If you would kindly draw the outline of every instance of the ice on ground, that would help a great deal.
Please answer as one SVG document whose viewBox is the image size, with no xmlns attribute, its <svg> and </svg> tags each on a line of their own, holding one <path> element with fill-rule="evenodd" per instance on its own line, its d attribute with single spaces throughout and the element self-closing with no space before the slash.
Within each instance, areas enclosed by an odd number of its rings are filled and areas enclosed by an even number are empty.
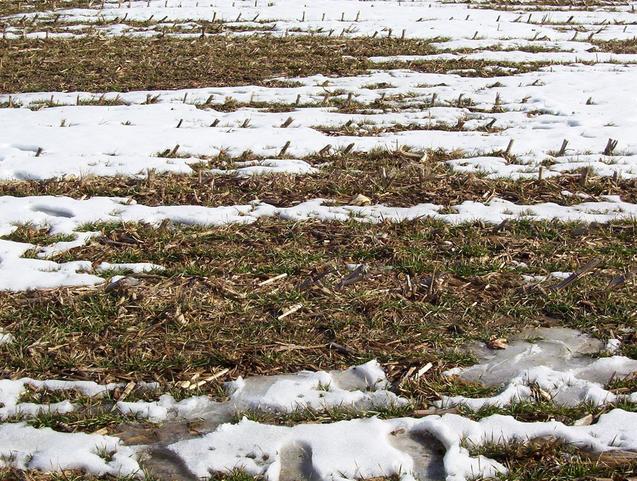
<svg viewBox="0 0 637 481">
<path fill-rule="evenodd" d="M 637 372 L 637 361 L 623 356 L 593 357 L 605 348 L 603 343 L 577 331 L 568 329 L 541 329 L 528 330 L 516 336 L 505 350 L 492 350 L 478 344 L 472 349 L 482 362 L 467 368 L 454 368 L 444 373 L 448 376 L 458 376 L 466 380 L 480 382 L 490 386 L 503 386 L 501 392 L 494 396 L 482 398 L 471 398 L 463 396 L 443 397 L 437 404 L 443 407 L 463 405 L 475 410 L 488 406 L 502 407 L 517 402 L 541 398 L 560 405 L 573 406 L 585 403 L 597 405 L 637 400 L 637 394 L 616 394 L 603 388 L 612 380 L 625 378 Z"/>
</svg>

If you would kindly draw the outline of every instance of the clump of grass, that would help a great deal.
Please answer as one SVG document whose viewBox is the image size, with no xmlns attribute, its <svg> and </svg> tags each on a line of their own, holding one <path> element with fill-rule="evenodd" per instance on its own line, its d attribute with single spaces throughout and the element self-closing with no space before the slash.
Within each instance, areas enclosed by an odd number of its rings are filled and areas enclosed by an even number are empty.
<svg viewBox="0 0 637 481">
<path fill-rule="evenodd" d="M 118 425 L 127 422 L 136 422 L 135 418 L 123 415 L 115 411 L 94 408 L 92 409 L 63 414 L 44 412 L 40 413 L 33 417 L 25 420 L 28 424 L 36 428 L 49 428 L 61 432 L 93 432 L 105 428 L 113 428 Z"/>
<path fill-rule="evenodd" d="M 325 409 L 318 410 L 307 407 L 303 407 L 288 413 L 259 410 L 240 411 L 234 415 L 233 422 L 237 422 L 244 418 L 257 422 L 271 424 L 291 426 L 302 423 L 329 423 L 353 419 L 371 417 L 379 417 L 384 419 L 407 416 L 411 414 L 413 408 L 409 405 L 403 405 L 401 406 L 385 406 L 363 410 L 357 409 L 353 407 L 343 406 L 332 407 Z"/>
<path fill-rule="evenodd" d="M 243 470 L 237 468 L 230 471 L 222 472 L 218 472 L 211 475 L 210 481 L 262 481 L 264 478 L 261 476 L 255 476 L 248 473 Z"/>
<path fill-rule="evenodd" d="M 501 475 L 496 479 L 516 481 L 537 481 L 549 479 L 557 481 L 592 479 L 610 479 L 619 481 L 627 476 L 634 474 L 637 465 L 635 461 L 615 462 L 610 458 L 606 460 L 602 457 L 582 451 L 558 439 L 548 438 L 544 439 L 534 439 L 526 442 L 492 443 L 479 446 L 469 446 L 472 455 L 482 455 L 506 465 L 508 473 Z"/>
<path fill-rule="evenodd" d="M 637 39 L 633 38 L 633 39 L 618 40 L 598 41 L 593 41 L 593 44 L 601 50 L 603 51 L 616 53 L 619 54 L 633 54 L 637 53 Z"/>
<path fill-rule="evenodd" d="M 587 416 L 592 415 L 595 421 L 602 415 L 616 408 L 633 412 L 637 411 L 637 404 L 629 402 L 619 402 L 615 404 L 609 404 L 602 406 L 598 406 L 588 403 L 582 403 L 576 406 L 562 406 L 549 401 L 539 399 L 532 401 L 525 401 L 517 402 L 505 407 L 500 407 L 490 406 L 484 407 L 477 411 L 473 411 L 465 407 L 459 406 L 459 413 L 472 419 L 478 420 L 495 414 L 511 416 L 518 420 L 528 422 L 534 422 L 538 421 L 542 422 L 554 420 L 570 425 Z"/>
<path fill-rule="evenodd" d="M 21 224 L 10 234 L 1 237 L 2 239 L 16 242 L 29 243 L 41 246 L 45 246 L 60 242 L 71 241 L 75 239 L 75 235 L 59 234 L 51 235 L 48 228 L 43 228 L 30 224 Z"/>
<path fill-rule="evenodd" d="M 68 400 L 75 403 L 85 403 L 89 402 L 89 399 L 77 390 L 57 390 L 37 389 L 27 384 L 27 390 L 20 396 L 19 403 L 52 404 Z"/>
</svg>

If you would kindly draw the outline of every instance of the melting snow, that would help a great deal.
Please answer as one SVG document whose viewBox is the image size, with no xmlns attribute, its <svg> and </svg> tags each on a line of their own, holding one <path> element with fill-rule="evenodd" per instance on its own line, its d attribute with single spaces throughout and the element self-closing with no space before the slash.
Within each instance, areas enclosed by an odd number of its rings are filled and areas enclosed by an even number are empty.
<svg viewBox="0 0 637 481">
<path fill-rule="evenodd" d="M 507 416 L 494 415 L 477 422 L 457 415 L 429 416 L 421 420 L 409 418 L 382 420 L 376 418 L 345 421 L 328 424 L 302 424 L 291 427 L 266 425 L 244 419 L 239 424 L 224 424 L 211 433 L 199 438 L 174 443 L 168 447 L 179 456 L 196 476 L 205 477 L 211 472 L 221 472 L 239 468 L 253 475 L 264 475 L 272 481 L 278 481 L 281 469 L 281 454 L 289 445 L 301 445 L 306 455 L 307 475 L 309 479 L 330 480 L 351 480 L 398 475 L 404 480 L 414 480 L 414 458 L 392 445 L 392 437 L 401 432 L 431 435 L 445 447 L 444 465 L 447 481 L 462 481 L 479 477 L 490 477 L 506 471 L 504 465 L 483 456 L 472 457 L 464 445 L 480 446 L 486 443 L 502 444 L 542 437 L 556 438 L 581 448 L 597 452 L 612 450 L 637 450 L 637 414 L 616 409 L 602 416 L 593 426 L 567 426 L 559 422 L 524 423 Z"/>
<path fill-rule="evenodd" d="M 292 79 L 301 86 L 274 88 L 251 86 L 126 93 L 49 92 L 0 95 L 0 101 L 25 107 L 0 109 L 0 179 L 13 180 L 125 175 L 140 177 L 151 171 L 190 174 L 201 157 L 223 152 L 238 156 L 248 149 L 265 160 L 236 163 L 226 169 L 212 169 L 211 174 L 247 176 L 268 174 L 320 175 L 320 168 L 301 160 L 331 144 L 331 151 L 348 148 L 360 152 L 396 148 L 461 150 L 464 157 L 447 162 L 451 169 L 498 179 L 550 178 L 587 168 L 602 176 L 637 177 L 636 56 L 597 52 L 591 40 L 635 38 L 637 26 L 631 4 L 585 11 L 553 9 L 543 12 L 500 11 L 434 2 L 361 2 L 350 0 L 251 2 L 203 2 L 199 0 L 146 0 L 127 3 L 105 2 L 102 9 L 67 9 L 56 22 L 78 22 L 59 36 L 81 36 L 81 24 L 92 24 L 104 35 L 156 35 L 107 22 L 116 18 L 145 21 L 152 15 L 172 23 L 211 18 L 244 27 L 258 24 L 246 20 L 261 16 L 277 35 L 318 29 L 346 36 L 392 35 L 437 40 L 437 54 L 399 59 L 414 61 L 478 60 L 568 63 L 508 77 L 476 78 L 395 70 L 342 78 L 312 77 Z M 506 468 L 492 459 L 471 456 L 466 447 L 551 436 L 591 451 L 637 450 L 637 414 L 615 409 L 590 426 L 567 426 L 559 422 L 523 423 L 507 416 L 492 416 L 477 422 L 452 414 L 415 419 L 358 419 L 328 424 L 271 426 L 249 421 L 223 425 L 201 437 L 174 443 L 168 447 L 196 477 L 239 467 L 277 481 L 286 466 L 285 453 L 293 448 L 302 453 L 304 474 L 310 479 L 329 481 L 396 475 L 411 481 L 420 470 L 417 456 L 398 441 L 406 436 L 430 439 L 443 446 L 445 479 L 457 481 L 504 472 Z M 34 245 L 0 239 L 0 291 L 101 284 L 104 280 L 96 274 L 112 270 L 139 273 L 162 269 L 158 265 L 50 261 L 50 257 L 86 243 L 98 233 L 77 232 L 83 224 L 95 222 L 172 222 L 194 225 L 251 223 L 262 217 L 303 220 L 383 222 L 430 217 L 453 223 L 517 219 L 604 222 L 637 217 L 637 207 L 614 196 L 568 206 L 547 203 L 524 206 L 497 199 L 484 203 L 467 201 L 448 208 L 430 203 L 399 209 L 382 205 L 337 206 L 319 198 L 286 208 L 262 203 L 211 208 L 196 206 L 142 206 L 121 198 L 42 197 L 0 197 L 0 235 L 8 235 L 25 222 L 50 230 L 51 234 L 74 234 L 76 238 L 37 249 L 36 258 L 23 257 Z M 637 393 L 617 395 L 604 388 L 611 379 L 625 377 L 637 370 L 637 361 L 621 356 L 595 357 L 604 345 L 569 329 L 525 332 L 504 350 L 495 352 L 476 347 L 481 363 L 446 373 L 503 389 L 493 398 L 443 397 L 440 406 L 464 404 L 472 408 L 536 399 L 538 394 L 559 404 L 637 402 Z M 178 401 L 166 394 L 154 402 L 118 402 L 119 411 L 155 421 L 196 418 L 220 410 L 261 409 L 286 412 L 305 407 L 320 409 L 343 405 L 358 409 L 407 403 L 389 391 L 385 374 L 375 361 L 343 372 L 306 372 L 271 377 L 240 379 L 228 384 L 229 401 L 221 404 L 202 396 Z M 0 423 L 0 466 L 48 471 L 79 469 L 98 475 L 139 475 L 138 453 L 145 447 L 126 447 L 115 437 L 37 429 L 22 423 Z M 101 396 L 117 387 L 82 381 L 42 381 L 0 379 L 0 419 L 77 409 L 69 400 L 49 404 L 19 402 L 26 389 L 77 390 L 88 396 Z M 342 100 L 349 97 L 371 109 L 381 101 L 397 112 L 342 113 L 322 104 L 326 92 Z M 267 112 L 247 107 L 229 113 L 214 109 L 228 98 L 247 105 L 253 102 L 302 105 L 291 112 Z M 387 129 L 383 134 L 328 136 L 317 127 L 340 128 L 347 125 L 357 133 Z M 122 106 L 75 106 L 79 102 L 100 99 L 127 103 Z M 158 152 L 184 145 L 177 158 L 159 157 Z M 64 104 L 54 108 L 28 109 L 43 101 Z M 618 151 L 604 152 L 609 138 L 619 140 Z M 3 34 L 9 40 L 23 33 L 10 25 Z M 605 349 L 612 354 L 619 348 L 619 340 L 609 340 Z M 12 342 L 12 335 L 0 331 L 0 345 Z M 497 154 L 509 145 L 514 161 Z M 275 159 L 287 143 L 289 159 Z M 372 58 L 379 66 L 396 57 Z M 552 51 L 530 52 L 529 47 L 548 48 Z M 143 106 L 150 94 L 158 103 Z M 28 37 L 44 37 L 46 33 L 34 31 Z"/>
<path fill-rule="evenodd" d="M 290 427 L 267 425 L 245 419 L 236 424 L 222 424 L 206 435 L 171 443 L 167 448 L 195 476 L 206 477 L 212 472 L 239 469 L 277 481 L 289 469 L 290 453 L 301 456 L 300 469 L 307 479 L 326 480 L 345 480 L 396 475 L 407 481 L 417 479 L 419 473 L 434 466 L 423 466 L 423 454 L 440 445 L 444 452 L 441 462 L 447 481 L 462 481 L 479 476 L 488 477 L 505 471 L 505 466 L 483 456 L 473 457 L 467 448 L 488 443 L 502 444 L 542 437 L 556 438 L 588 451 L 637 450 L 637 413 L 614 409 L 589 426 L 568 426 L 558 422 L 525 423 L 499 414 L 476 422 L 455 414 L 433 415 L 424 418 L 358 419 L 327 424 L 301 424 Z M 505 350 L 492 351 L 482 347 L 475 349 L 482 359 L 481 364 L 447 373 L 493 385 L 508 383 L 504 393 L 489 401 L 500 406 L 526 396 L 529 380 L 552 395 L 554 402 L 571 405 L 587 401 L 595 403 L 616 402 L 619 398 L 604 390 L 602 385 L 613 377 L 621 378 L 637 370 L 637 361 L 623 357 L 593 358 L 603 347 L 603 342 L 569 329 L 538 329 L 522 332 Z M 214 417 L 221 419 L 246 409 L 287 412 L 305 408 L 324 409 L 340 406 L 361 410 L 405 404 L 407 400 L 389 392 L 385 373 L 375 361 L 343 371 L 301 372 L 294 374 L 238 379 L 227 384 L 229 401 L 216 402 L 203 395 L 178 401 L 166 394 L 155 402 L 119 402 L 115 405 L 121 412 L 158 422 Z M 4 464 L 20 468 L 55 470 L 79 468 L 95 474 L 132 474 L 138 471 L 137 457 L 152 446 L 125 447 L 117 438 L 97 435 L 55 433 L 48 429 L 35 429 L 22 424 L 0 424 L 0 455 L 11 453 Z M 73 389 L 90 396 L 103 395 L 117 386 L 81 381 L 21 381 L 0 380 L 0 399 L 4 417 L 16 414 L 33 415 L 43 411 L 67 412 L 75 408 L 69 401 L 48 405 L 18 402 L 21 395 L 29 385 L 36 389 L 59 390 Z M 443 405 L 463 403 L 475 408 L 488 404 L 485 400 L 442 398 Z M 634 394 L 625 400 L 637 402 Z M 428 462 L 437 463 L 435 456 Z"/>
<path fill-rule="evenodd" d="M 192 419 L 204 415 L 208 412 L 221 411 L 231 407 L 233 411 L 260 410 L 282 412 L 290 412 L 307 408 L 321 410 L 337 407 L 351 408 L 361 410 L 384 407 L 404 405 L 407 401 L 387 390 L 388 384 L 385 374 L 376 361 L 371 361 L 363 365 L 353 367 L 345 371 L 319 372 L 302 371 L 296 374 L 256 377 L 245 379 L 240 378 L 226 385 L 230 400 L 220 404 L 204 396 L 192 398 L 177 402 L 169 395 L 165 395 L 155 402 L 120 402 L 116 405 L 121 412 L 149 418 L 154 421 L 163 421 L 172 417 Z"/>
</svg>

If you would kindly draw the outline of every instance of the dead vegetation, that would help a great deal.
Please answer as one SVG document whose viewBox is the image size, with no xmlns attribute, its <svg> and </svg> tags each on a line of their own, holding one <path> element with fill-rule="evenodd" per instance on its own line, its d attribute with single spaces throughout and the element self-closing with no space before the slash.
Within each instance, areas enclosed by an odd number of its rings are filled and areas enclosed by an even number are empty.
<svg viewBox="0 0 637 481">
<path fill-rule="evenodd" d="M 398 206 L 410 206 L 427 202 L 447 206 L 456 205 L 467 200 L 486 202 L 496 197 L 520 204 L 548 202 L 570 205 L 582 202 L 581 196 L 567 194 L 584 193 L 592 200 L 598 200 L 604 195 L 620 195 L 625 202 L 637 202 L 637 181 L 593 176 L 586 170 L 548 179 L 510 180 L 504 179 L 490 180 L 478 175 L 455 173 L 443 162 L 461 156 L 459 152 L 430 151 L 422 162 L 414 158 L 423 156 L 401 151 L 376 150 L 369 153 L 349 153 L 337 152 L 305 158 L 308 162 L 318 167 L 320 173 L 307 175 L 269 175 L 246 177 L 205 172 L 207 167 L 232 168 L 235 161 L 254 158 L 249 154 L 237 160 L 221 156 L 202 161 L 193 175 L 148 173 L 140 178 L 122 177 L 90 177 L 74 179 L 37 181 L 13 181 L 0 183 L 0 194 L 14 196 L 63 195 L 75 198 L 98 196 L 115 196 L 130 197 L 139 203 L 147 205 L 203 205 L 207 206 L 242 205 L 258 200 L 277 206 L 288 206 L 311 199 L 323 198 L 339 204 L 352 204 L 360 193 L 369 199 L 365 202 Z"/>
<path fill-rule="evenodd" d="M 33 91 L 120 91 L 187 88 L 236 85 L 266 85 L 269 78 L 282 76 L 339 75 L 356 75 L 378 67 L 369 60 L 370 56 L 424 55 L 436 52 L 429 41 L 394 38 L 334 38 L 314 36 L 283 37 L 257 36 L 234 37 L 212 36 L 193 40 L 170 37 L 148 39 L 123 37 L 105 38 L 90 36 L 85 38 L 62 40 L 0 40 L 0 57 L 3 67 L 0 71 L 0 92 Z M 413 62 L 391 62 L 383 68 L 411 68 L 417 71 L 440 73 L 452 71 L 462 75 L 489 77 L 538 70 L 542 63 L 524 64 L 466 60 L 432 60 Z"/>
<path fill-rule="evenodd" d="M 594 42 L 595 46 L 599 48 L 601 51 L 610 52 L 618 54 L 637 54 L 637 38 L 621 40 L 599 41 Z"/>
<path fill-rule="evenodd" d="M 375 55 L 424 54 L 433 52 L 429 41 L 402 39 L 346 39 L 315 37 L 291 37 L 279 38 L 255 36 L 232 38 L 214 36 L 193 40 L 175 38 L 145 39 L 122 37 L 104 39 L 95 37 L 67 40 L 11 40 L 0 41 L 0 49 L 3 68 L 0 74 L 0 90 L 4 92 L 25 91 L 123 91 L 153 89 L 193 88 L 207 86 L 244 85 L 250 84 L 263 85 L 266 80 L 278 76 L 305 76 L 321 73 L 327 75 L 348 75 L 360 73 L 372 66 L 367 57 Z"/>
<path fill-rule="evenodd" d="M 496 227 L 454 227 L 433 222 L 374 225 L 314 223 L 286 224 L 269 220 L 252 225 L 207 229 L 130 226 L 101 226 L 105 236 L 90 245 L 55 258 L 60 261 L 82 258 L 96 262 L 155 262 L 168 268 L 164 274 L 140 275 L 105 288 L 71 289 L 0 295 L 0 324 L 17 339 L 5 348 L 3 375 L 102 380 L 157 380 L 165 384 L 228 368 L 223 379 L 246 375 L 292 372 L 302 369 L 340 368 L 374 358 L 386 364 L 392 380 L 400 380 L 410 367 L 434 362 L 434 372 L 474 360 L 458 348 L 470 339 L 517 331 L 520 325 L 562 325 L 617 334 L 634 322 L 636 299 L 628 283 L 611 288 L 609 283 L 635 261 L 637 253 L 630 245 L 635 235 L 635 225 L 588 226 L 518 223 Z M 586 276 L 565 289 L 531 288 L 522 281 L 519 273 L 575 270 L 578 264 L 595 257 L 603 259 L 594 276 Z M 437 389 L 419 392 L 424 402 L 439 394 Z M 347 269 L 350 263 L 364 264 L 365 268 Z"/>
</svg>

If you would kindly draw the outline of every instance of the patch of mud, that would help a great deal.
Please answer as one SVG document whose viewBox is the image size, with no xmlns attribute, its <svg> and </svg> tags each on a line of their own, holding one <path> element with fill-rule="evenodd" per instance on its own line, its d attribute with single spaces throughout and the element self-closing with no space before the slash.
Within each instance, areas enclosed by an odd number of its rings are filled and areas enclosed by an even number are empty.
<svg viewBox="0 0 637 481">
<path fill-rule="evenodd" d="M 201 481 L 201 479 L 192 474 L 178 455 L 163 447 L 152 447 L 147 450 L 142 461 L 146 472 L 150 475 L 151 479 L 156 479 L 164 481 Z"/>
<path fill-rule="evenodd" d="M 281 451 L 280 455 L 281 459 L 281 469 L 279 477 L 279 481 L 321 481 L 321 478 L 314 468 L 312 461 L 312 449 L 310 445 L 300 442 L 295 442 L 285 446 Z"/>
<path fill-rule="evenodd" d="M 446 479 L 446 474 L 443 460 L 445 453 L 445 449 L 441 442 L 429 433 L 399 430 L 390 437 L 390 443 L 396 448 L 412 457 L 414 461 L 414 476 L 420 481 L 441 481 Z"/>
</svg>

